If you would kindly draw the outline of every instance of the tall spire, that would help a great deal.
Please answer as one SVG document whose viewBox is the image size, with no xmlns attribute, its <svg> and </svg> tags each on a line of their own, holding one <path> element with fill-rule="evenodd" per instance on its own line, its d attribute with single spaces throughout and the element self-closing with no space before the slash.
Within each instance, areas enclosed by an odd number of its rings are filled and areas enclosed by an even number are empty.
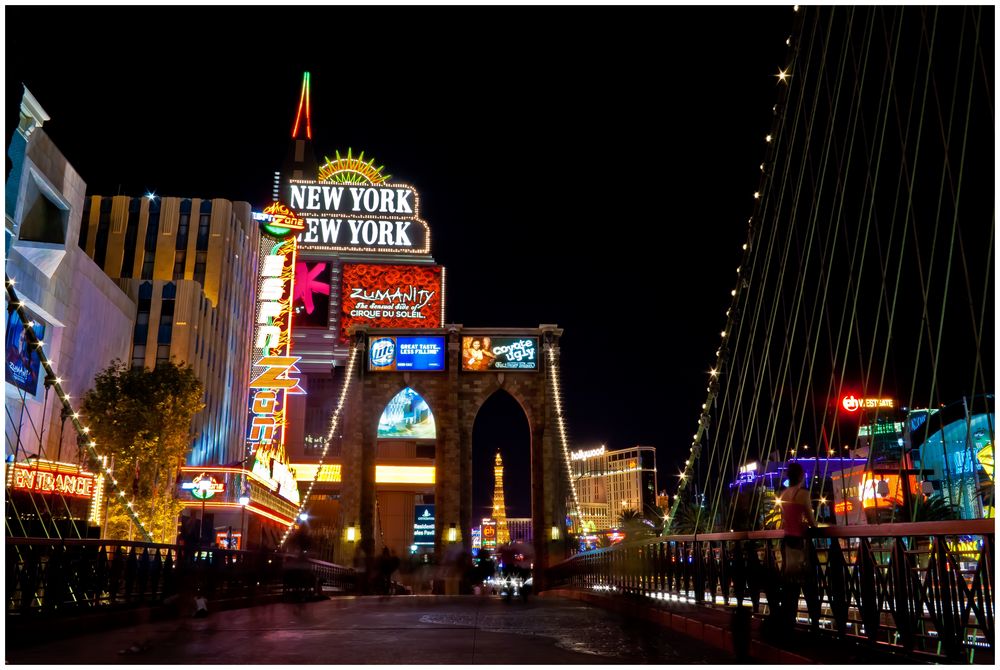
<svg viewBox="0 0 1000 670">
<path fill-rule="evenodd" d="M 496 523 L 496 540 L 498 545 L 505 544 L 510 542 L 510 536 L 507 524 L 504 498 L 503 481 L 503 465 L 501 456 L 498 450 L 495 459 L 495 465 L 494 469 L 495 477 L 495 486 L 493 500 L 493 509 L 492 516 Z"/>
<path fill-rule="evenodd" d="M 311 129 L 310 72 L 304 72 L 300 97 L 291 136 L 290 146 L 280 173 L 276 171 L 273 198 L 288 203 L 288 179 L 317 179 L 319 168 L 312 145 Z"/>
<path fill-rule="evenodd" d="M 306 138 L 311 140 L 310 94 L 310 74 L 307 70 L 303 75 L 303 80 L 299 103 L 294 126 L 292 132 L 292 139 L 300 139 L 299 134 L 302 127 L 303 111 L 305 112 L 305 126 Z"/>
</svg>

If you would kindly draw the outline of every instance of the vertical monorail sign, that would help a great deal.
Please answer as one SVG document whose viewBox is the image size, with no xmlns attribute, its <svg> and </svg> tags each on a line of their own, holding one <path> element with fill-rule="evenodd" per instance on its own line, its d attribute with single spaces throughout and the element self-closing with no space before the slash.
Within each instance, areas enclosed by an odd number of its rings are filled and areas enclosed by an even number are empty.
<svg viewBox="0 0 1000 670">
<path fill-rule="evenodd" d="M 276 237 L 282 232 L 274 221 L 262 231 L 259 264 L 259 277 L 251 359 L 251 374 L 247 437 L 247 453 L 253 456 L 252 471 L 277 486 L 278 494 L 297 504 L 299 500 L 297 482 L 289 469 L 284 445 L 287 402 L 287 395 L 305 393 L 298 381 L 297 357 L 290 356 L 291 338 L 291 310 L 296 253 L 296 240 L 293 236 Z M 289 234 L 296 229 L 288 225 Z"/>
</svg>

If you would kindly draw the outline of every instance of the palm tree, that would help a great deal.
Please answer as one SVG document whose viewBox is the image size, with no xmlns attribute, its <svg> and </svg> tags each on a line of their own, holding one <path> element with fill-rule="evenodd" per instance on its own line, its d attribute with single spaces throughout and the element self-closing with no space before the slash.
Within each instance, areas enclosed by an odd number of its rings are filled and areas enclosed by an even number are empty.
<svg viewBox="0 0 1000 670">
<path fill-rule="evenodd" d="M 626 533 L 628 540 L 654 536 L 654 531 L 653 524 L 645 519 L 643 515 L 638 511 L 634 509 L 627 509 L 622 511 L 618 518 L 619 525 Z"/>
</svg>

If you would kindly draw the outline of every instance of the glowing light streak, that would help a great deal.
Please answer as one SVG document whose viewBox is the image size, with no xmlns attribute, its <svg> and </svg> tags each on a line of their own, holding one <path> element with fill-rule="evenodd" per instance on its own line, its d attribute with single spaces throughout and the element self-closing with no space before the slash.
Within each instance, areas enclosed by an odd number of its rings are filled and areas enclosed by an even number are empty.
<svg viewBox="0 0 1000 670">
<path fill-rule="evenodd" d="M 320 458 L 320 462 L 326 459 L 330 443 L 335 435 L 342 413 L 346 399 L 354 374 L 354 369 L 359 357 L 360 345 L 356 343 L 351 349 L 345 374 L 345 381 L 342 387 L 336 408 L 331 418 L 331 422 Z M 313 481 L 299 505 L 298 511 L 299 515 L 305 511 L 312 492 L 312 489 L 322 469 L 317 467 Z M 289 525 L 278 544 L 278 548 L 282 547 L 290 535 L 294 527 L 290 522 Z M 354 533 L 353 525 L 349 530 Z"/>
</svg>

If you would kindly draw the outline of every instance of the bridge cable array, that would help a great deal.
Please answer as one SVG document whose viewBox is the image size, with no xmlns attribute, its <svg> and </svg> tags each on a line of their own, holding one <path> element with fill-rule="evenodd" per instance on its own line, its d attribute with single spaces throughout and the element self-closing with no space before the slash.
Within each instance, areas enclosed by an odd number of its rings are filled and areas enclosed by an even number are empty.
<svg viewBox="0 0 1000 670">
<path fill-rule="evenodd" d="M 51 457 L 46 453 L 44 437 L 44 416 L 50 390 L 54 389 L 62 410 L 61 416 L 70 421 L 76 433 L 78 444 L 83 447 L 92 467 L 96 469 L 98 474 L 95 484 L 95 495 L 103 494 L 105 483 L 110 487 L 110 497 L 125 513 L 146 542 L 154 542 L 152 533 L 136 512 L 132 501 L 126 500 L 127 493 L 120 485 L 106 459 L 97 449 L 98 443 L 89 435 L 90 429 L 81 422 L 80 415 L 70 403 L 71 396 L 63 389 L 63 380 L 55 374 L 55 363 L 49 360 L 44 350 L 45 343 L 36 336 L 32 322 L 14 288 L 16 281 L 5 274 L 5 282 L 9 310 L 13 309 L 17 313 L 25 339 L 32 353 L 37 355 L 44 374 L 45 390 L 41 426 L 36 426 L 29 412 L 28 417 L 38 448 L 34 458 Z M 55 520 L 47 495 L 37 495 L 29 489 L 28 495 L 45 535 L 50 538 L 66 539 Z M 11 413 L 9 403 L 5 403 L 8 425 L 14 433 L 5 435 L 8 443 L 14 442 L 15 447 L 13 457 L 16 465 L 19 450 L 26 441 L 22 438 L 23 422 L 27 397 L 25 391 L 19 388 L 20 416 L 15 420 Z M 7 535 L 25 535 L 26 531 L 11 493 L 12 482 L 9 475 L 6 483 L 8 504 L 13 506 L 14 515 L 7 515 Z M 53 493 L 62 504 L 68 518 L 72 517 L 66 496 L 60 491 Z M 12 517 L 20 524 L 20 533 L 14 533 L 11 529 Z M 77 539 L 82 537 L 76 524 L 69 525 Z M 13 475 L 15 467 L 12 463 L 9 473 Z M 45 516 L 51 520 L 50 524 L 45 523 Z M 39 498 L 44 511 L 39 508 Z"/>
<path fill-rule="evenodd" d="M 969 142 L 969 137 L 990 136 L 993 112 L 981 8 L 803 7 L 797 11 L 788 63 L 779 72 L 779 95 L 748 231 L 715 367 L 710 370 L 707 396 L 665 528 L 678 532 L 753 529 L 772 524 L 777 512 L 758 485 L 747 495 L 725 495 L 743 463 L 816 458 L 811 484 L 821 503 L 833 460 L 859 447 L 858 427 L 838 412 L 838 399 L 845 393 L 906 398 L 906 407 L 939 407 L 949 400 L 992 394 L 992 349 L 982 349 L 982 333 L 992 314 L 992 258 L 995 212 L 987 226 L 981 215 L 992 211 L 992 191 L 969 168 L 989 161 L 988 147 Z M 952 304 L 968 304 L 968 315 L 947 314 L 954 284 L 961 291 Z M 905 458 L 892 465 L 882 463 L 880 473 L 895 466 L 900 481 L 906 481 Z M 869 448 L 866 471 L 880 467 L 881 456 Z M 704 445 L 709 448 L 706 467 L 695 469 Z M 840 476 L 840 495 L 847 499 L 847 477 Z M 875 422 L 895 419 L 876 413 Z"/>
</svg>

